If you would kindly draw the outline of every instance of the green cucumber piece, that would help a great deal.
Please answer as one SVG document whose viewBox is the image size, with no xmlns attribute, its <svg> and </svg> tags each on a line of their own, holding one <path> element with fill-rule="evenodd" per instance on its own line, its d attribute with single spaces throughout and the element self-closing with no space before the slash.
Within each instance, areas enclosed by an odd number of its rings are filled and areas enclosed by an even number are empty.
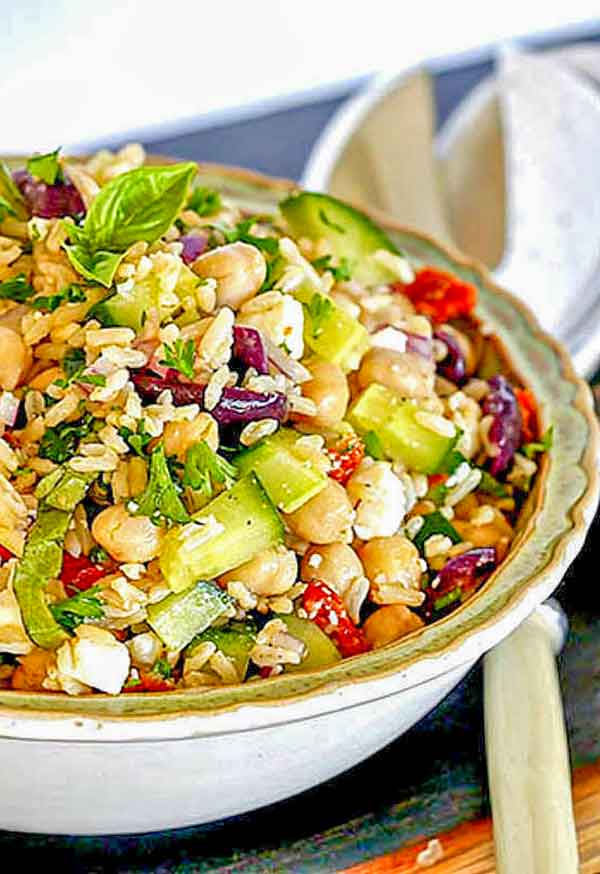
<svg viewBox="0 0 600 874">
<path fill-rule="evenodd" d="M 173 294 L 180 300 L 193 293 L 200 281 L 187 266 L 182 265 L 176 287 L 172 293 L 161 286 L 160 280 L 154 275 L 134 284 L 133 288 L 128 292 L 118 291 L 96 304 L 89 312 L 89 317 L 98 319 L 104 327 L 124 326 L 139 332 L 143 326 L 147 311 L 151 308 L 158 309 L 162 322 L 175 312 L 181 304 L 173 299 Z"/>
<path fill-rule="evenodd" d="M 279 614 L 278 618 L 284 622 L 290 635 L 305 643 L 306 652 L 302 660 L 298 665 L 285 664 L 285 672 L 294 672 L 306 670 L 315 670 L 324 668 L 341 660 L 341 655 L 331 639 L 311 620 L 301 618 L 292 614 L 288 615 Z"/>
<path fill-rule="evenodd" d="M 265 549 L 283 541 L 283 524 L 274 506 L 254 473 L 250 473 L 195 514 L 187 525 L 173 527 L 166 536 L 161 549 L 160 564 L 162 572 L 172 591 L 179 592 L 201 579 L 211 579 L 246 562 Z M 214 536 L 196 546 L 190 546 L 190 538 L 195 537 L 193 522 L 207 522 L 211 518 L 223 528 Z"/>
<path fill-rule="evenodd" d="M 388 282 L 393 278 L 388 270 L 377 262 L 372 256 L 377 250 L 386 250 L 396 254 L 401 254 L 386 234 L 364 214 L 345 203 L 328 195 L 309 192 L 301 192 L 290 196 L 281 203 L 279 208 L 295 237 L 307 237 L 312 240 L 327 239 L 332 254 L 339 259 L 344 258 L 348 260 L 353 278 L 366 285 Z"/>
<path fill-rule="evenodd" d="M 304 342 L 318 356 L 338 365 L 345 371 L 357 369 L 362 357 L 369 347 L 369 334 L 365 327 L 325 295 L 301 286 L 293 292 L 294 297 L 303 304 L 304 316 Z"/>
<path fill-rule="evenodd" d="M 178 651 L 188 645 L 196 635 L 203 631 L 217 619 L 229 610 L 232 602 L 230 597 L 215 584 L 201 580 L 180 593 L 170 595 L 157 603 L 149 605 L 147 609 L 148 623 L 167 647 L 171 650 Z"/>
<path fill-rule="evenodd" d="M 222 653 L 233 661 L 241 681 L 245 680 L 250 658 L 250 652 L 255 643 L 257 631 L 256 626 L 250 622 L 238 622 L 234 621 L 225 626 L 217 628 L 213 627 L 208 628 L 194 638 L 187 648 L 186 655 L 193 655 L 197 647 L 204 642 L 213 642 Z"/>
<path fill-rule="evenodd" d="M 248 449 L 240 452 L 233 461 L 242 476 L 254 470 L 269 497 L 278 509 L 285 513 L 292 513 L 321 491 L 327 483 L 327 476 L 319 471 L 309 462 L 294 455 L 293 446 L 300 435 L 290 429 L 281 429 L 277 434 L 266 438 Z"/>
<path fill-rule="evenodd" d="M 415 418 L 420 408 L 412 402 L 398 398 L 394 392 L 380 384 L 374 382 L 360 395 L 351 408 L 347 419 L 361 435 L 374 430 L 387 457 L 405 464 L 410 470 L 428 474 L 436 473 L 448 453 L 455 445 L 459 435 L 450 438 L 439 435 L 419 424 Z"/>
</svg>

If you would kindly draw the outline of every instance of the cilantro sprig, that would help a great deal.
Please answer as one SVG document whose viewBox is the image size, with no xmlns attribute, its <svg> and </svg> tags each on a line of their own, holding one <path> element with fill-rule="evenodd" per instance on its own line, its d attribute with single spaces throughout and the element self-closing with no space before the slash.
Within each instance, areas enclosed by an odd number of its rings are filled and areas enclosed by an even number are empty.
<svg viewBox="0 0 600 874">
<path fill-rule="evenodd" d="M 162 443 L 151 453 L 149 481 L 142 495 L 135 499 L 136 508 L 134 514 L 148 516 L 157 525 L 164 524 L 165 520 L 182 523 L 189 521 L 189 515 L 179 496 L 176 485 L 172 479 Z"/>
<path fill-rule="evenodd" d="M 305 305 L 306 312 L 310 319 L 310 328 L 313 339 L 317 339 L 324 330 L 324 323 L 330 315 L 333 309 L 333 302 L 328 298 L 317 292 L 311 298 L 309 303 Z"/>
<path fill-rule="evenodd" d="M 276 237 L 270 236 L 263 237 L 252 233 L 252 228 L 259 220 L 258 216 L 253 218 L 245 219 L 240 222 L 233 228 L 219 223 L 214 223 L 211 227 L 222 235 L 226 243 L 231 243 L 240 241 L 256 247 L 266 254 L 275 257 L 279 251 L 279 241 Z"/>
<path fill-rule="evenodd" d="M 318 270 L 323 272 L 327 271 L 332 274 L 336 282 L 349 281 L 351 277 L 350 261 L 345 257 L 341 257 L 337 265 L 332 264 L 332 255 L 325 255 L 312 261 L 312 265 Z"/>
<path fill-rule="evenodd" d="M 102 603 L 96 594 L 101 590 L 101 586 L 94 586 L 58 603 L 50 605 L 50 610 L 56 621 L 67 631 L 72 631 L 88 619 L 101 619 L 105 616 Z"/>
<path fill-rule="evenodd" d="M 93 431 L 95 421 L 92 414 L 88 413 L 75 423 L 62 423 L 46 430 L 41 440 L 38 453 L 40 457 L 48 459 L 58 464 L 62 464 L 75 455 L 80 441 Z"/>
<path fill-rule="evenodd" d="M 189 448 L 186 455 L 182 482 L 208 499 L 213 497 L 216 485 L 221 485 L 228 489 L 233 485 L 237 476 L 237 469 L 225 459 L 211 450 L 205 440 Z"/>
<path fill-rule="evenodd" d="M 172 345 L 165 343 L 163 345 L 165 358 L 159 362 L 161 365 L 169 367 L 178 371 L 188 378 L 193 380 L 194 374 L 194 368 L 195 346 L 192 339 L 185 342 L 178 337 Z"/>
<path fill-rule="evenodd" d="M 84 288 L 79 284 L 75 283 L 71 283 L 52 296 L 39 296 L 31 301 L 31 306 L 38 310 L 47 310 L 51 312 L 55 311 L 62 303 L 73 303 L 84 302 L 86 299 L 86 294 Z"/>
<path fill-rule="evenodd" d="M 199 186 L 194 189 L 187 204 L 187 208 L 195 212 L 199 216 L 205 216 L 217 213 L 221 210 L 223 205 L 220 193 L 213 189 L 206 187 Z"/>
<path fill-rule="evenodd" d="M 2 282 L 0 282 L 0 298 L 14 301 L 20 303 L 26 302 L 35 294 L 35 290 L 27 280 L 24 273 L 21 273 L 16 276 Z"/>
<path fill-rule="evenodd" d="M 135 454 L 143 458 L 146 456 L 145 450 L 147 446 L 152 440 L 152 436 L 146 432 L 144 422 L 140 419 L 137 424 L 135 432 L 123 425 L 119 430 L 119 434 L 128 444 Z"/>
</svg>

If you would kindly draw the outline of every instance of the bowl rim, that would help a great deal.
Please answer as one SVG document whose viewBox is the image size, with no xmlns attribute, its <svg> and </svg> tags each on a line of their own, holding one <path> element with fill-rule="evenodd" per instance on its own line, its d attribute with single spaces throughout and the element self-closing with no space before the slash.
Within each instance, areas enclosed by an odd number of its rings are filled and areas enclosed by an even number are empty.
<svg viewBox="0 0 600 874">
<path fill-rule="evenodd" d="M 573 390 L 567 407 L 578 413 L 587 429 L 587 440 L 578 462 L 586 481 L 579 496 L 569 508 L 570 529 L 563 531 L 552 545 L 549 561 L 534 573 L 525 577 L 508 601 L 470 629 L 435 644 L 434 651 L 413 652 L 398 665 L 388 658 L 389 667 L 359 670 L 372 653 L 337 663 L 351 668 L 339 676 L 331 676 L 334 669 L 300 672 L 268 681 L 272 690 L 282 685 L 294 687 L 276 695 L 260 696 L 260 684 L 242 684 L 229 688 L 229 694 L 238 690 L 237 700 L 205 708 L 189 706 L 191 691 L 108 696 L 100 693 L 75 698 L 59 693 L 26 693 L 0 689 L 0 737 L 43 736 L 48 740 L 72 737 L 74 727 L 95 726 L 95 734 L 80 733 L 83 739 L 103 740 L 102 727 L 109 728 L 110 740 L 164 737 L 164 726 L 170 722 L 168 737 L 188 737 L 206 730 L 213 734 L 223 716 L 240 716 L 238 730 L 245 731 L 244 712 L 264 726 L 286 721 L 309 710 L 314 715 L 340 709 L 418 686 L 476 659 L 514 629 L 540 603 L 551 594 L 582 545 L 597 505 L 600 486 L 600 433 L 588 384 L 576 374 L 569 356 L 562 344 L 542 331 L 532 311 L 523 302 L 495 284 L 485 266 L 448 245 L 360 203 L 354 203 L 385 229 L 408 236 L 437 251 L 454 265 L 475 275 L 483 287 L 518 312 L 529 336 L 552 354 L 559 367 L 561 380 Z M 244 168 L 198 162 L 199 174 L 214 175 L 256 189 L 285 194 L 302 189 L 292 180 L 270 177 Z M 512 562 L 532 536 L 542 507 L 551 460 L 546 457 L 536 480 L 535 503 L 506 559 L 498 566 L 500 571 Z M 477 598 L 477 594 L 452 614 L 378 651 L 389 655 L 421 638 L 426 629 L 460 625 L 460 614 Z M 171 701 L 178 706 L 165 711 L 134 710 L 139 700 Z M 152 155 L 148 163 L 172 163 L 174 159 Z M 131 705 L 123 713 L 115 702 L 126 697 Z M 499 336 L 502 351 L 512 368 L 513 358 Z M 525 385 L 530 381 L 514 367 Z M 242 697 L 239 692 L 252 686 L 251 691 Z M 347 689 L 346 703 L 339 696 Z"/>
</svg>

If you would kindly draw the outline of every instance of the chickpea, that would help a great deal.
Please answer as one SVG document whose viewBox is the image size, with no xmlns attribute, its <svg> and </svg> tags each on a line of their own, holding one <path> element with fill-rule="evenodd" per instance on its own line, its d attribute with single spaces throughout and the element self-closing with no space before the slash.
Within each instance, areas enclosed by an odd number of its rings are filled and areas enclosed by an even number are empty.
<svg viewBox="0 0 600 874">
<path fill-rule="evenodd" d="M 214 278 L 217 282 L 217 303 L 219 307 L 226 306 L 237 309 L 258 292 L 266 277 L 266 262 L 260 250 L 249 244 L 237 241 L 214 249 L 200 256 L 192 265 L 192 270 L 201 278 Z"/>
<path fill-rule="evenodd" d="M 394 583 L 399 584 L 408 589 L 415 589 L 419 587 L 421 575 L 421 569 L 419 553 L 414 544 L 404 536 L 398 534 L 388 537 L 376 537 L 361 546 L 358 552 L 363 564 L 366 575 L 376 589 L 377 584 Z"/>
<path fill-rule="evenodd" d="M 382 606 L 366 619 L 363 626 L 363 630 L 367 640 L 375 649 L 382 647 L 399 639 L 424 625 L 423 620 L 406 606 L 398 604 Z"/>
<path fill-rule="evenodd" d="M 349 545 L 339 542 L 317 546 L 312 546 L 303 557 L 300 570 L 301 580 L 308 582 L 313 579 L 321 580 L 335 590 L 339 595 L 343 595 L 354 580 L 364 575 L 362 564 L 355 551 Z"/>
<path fill-rule="evenodd" d="M 143 516 L 131 516 L 122 503 L 108 507 L 96 516 L 92 524 L 92 534 L 97 543 L 102 547 L 118 562 L 139 562 L 144 563 L 158 556 L 163 533 L 162 529 L 152 523 L 149 517 Z"/>
<path fill-rule="evenodd" d="M 217 424 L 210 414 L 202 412 L 191 421 L 177 421 L 169 422 L 165 425 L 163 433 L 165 455 L 176 455 L 180 461 L 184 461 L 187 450 L 193 445 L 204 440 L 213 451 L 217 450 L 219 438 Z"/>
<path fill-rule="evenodd" d="M 317 408 L 317 415 L 309 417 L 297 417 L 302 421 L 306 422 L 315 427 L 330 428 L 342 421 L 345 415 L 350 396 L 347 380 L 341 368 L 337 364 L 316 358 L 307 363 L 307 367 L 312 375 L 312 379 L 302 384 L 302 394 L 314 402 Z"/>
<path fill-rule="evenodd" d="M 495 547 L 498 559 L 502 560 L 506 555 L 513 536 L 513 530 L 501 512 L 494 508 L 494 520 L 488 524 L 476 525 L 462 519 L 454 519 L 452 523 L 464 541 L 468 541 L 474 547 Z"/>
<path fill-rule="evenodd" d="M 31 354 L 19 334 L 10 328 L 0 325 L 0 348 L 2 352 L 0 359 L 0 388 L 7 390 L 12 390 L 18 385 L 31 363 Z"/>
<path fill-rule="evenodd" d="M 62 368 L 55 366 L 43 370 L 29 381 L 30 388 L 41 391 L 45 391 L 52 382 L 63 377 L 64 376 Z"/>
<path fill-rule="evenodd" d="M 54 661 L 54 653 L 39 649 L 34 649 L 32 652 L 19 658 L 19 665 L 15 670 L 11 678 L 12 689 L 27 691 L 38 691 L 43 689 L 42 683 L 46 676 L 48 669 Z"/>
<path fill-rule="evenodd" d="M 374 347 L 369 350 L 363 358 L 358 374 L 358 383 L 361 388 L 365 388 L 373 382 L 379 383 L 397 392 L 404 397 L 422 399 L 433 395 L 435 374 L 435 370 L 433 362 L 419 355 L 409 352 L 401 353 L 390 349 Z"/>
<path fill-rule="evenodd" d="M 297 578 L 297 560 L 294 552 L 281 546 L 264 550 L 247 562 L 221 576 L 219 581 L 223 584 L 235 581 L 239 581 L 245 584 L 248 589 L 256 595 L 267 596 L 279 595 L 286 591 L 293 586 Z"/>
<path fill-rule="evenodd" d="M 329 544 L 340 540 L 344 541 L 349 537 L 354 515 L 352 506 L 344 488 L 334 480 L 330 479 L 324 489 L 293 513 L 286 515 L 286 520 L 292 532 L 302 539 L 312 543 L 321 544 Z"/>
</svg>

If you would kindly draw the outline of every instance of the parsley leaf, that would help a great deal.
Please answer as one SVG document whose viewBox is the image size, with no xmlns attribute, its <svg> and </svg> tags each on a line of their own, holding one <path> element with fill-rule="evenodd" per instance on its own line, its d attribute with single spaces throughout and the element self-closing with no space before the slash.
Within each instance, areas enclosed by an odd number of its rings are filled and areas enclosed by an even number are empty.
<svg viewBox="0 0 600 874">
<path fill-rule="evenodd" d="M 381 441 L 379 437 L 375 431 L 370 430 L 362 437 L 366 454 L 377 460 L 381 460 L 385 458 L 385 455 Z"/>
<path fill-rule="evenodd" d="M 164 448 L 161 443 L 151 454 L 149 481 L 142 495 L 135 499 L 137 506 L 134 514 L 148 516 L 156 524 L 161 524 L 165 518 L 174 522 L 183 523 L 189 521 L 189 515 L 178 494 L 175 484 L 172 479 L 164 452 Z"/>
<path fill-rule="evenodd" d="M 63 177 L 59 161 L 59 155 L 60 147 L 52 152 L 44 154 L 38 154 L 31 157 L 27 162 L 26 166 L 31 176 L 49 185 L 53 185 L 58 181 L 62 181 Z"/>
<path fill-rule="evenodd" d="M 535 454 L 544 452 L 550 450 L 553 444 L 553 426 L 550 426 L 543 435 L 539 442 L 531 442 L 523 445 L 520 450 L 528 458 L 534 458 Z"/>
<path fill-rule="evenodd" d="M 69 380 L 84 369 L 86 362 L 86 358 L 84 350 L 80 348 L 74 348 L 67 351 L 62 361 L 62 368 L 65 375 Z"/>
<path fill-rule="evenodd" d="M 108 562 L 110 558 L 109 554 L 101 547 L 96 545 L 91 548 L 89 552 L 88 557 L 92 563 L 97 564 L 102 564 Z"/>
<path fill-rule="evenodd" d="M 21 303 L 26 301 L 35 294 L 35 291 L 29 282 L 27 281 L 24 273 L 21 273 L 16 276 L 2 282 L 0 282 L 0 298 L 12 300 Z"/>
<path fill-rule="evenodd" d="M 36 309 L 41 310 L 47 310 L 51 312 L 55 311 L 63 302 L 74 303 L 86 301 L 86 294 L 82 286 L 76 283 L 71 283 L 63 288 L 56 294 L 48 296 L 39 296 L 31 301 L 31 306 Z"/>
<path fill-rule="evenodd" d="M 187 208 L 197 213 L 198 216 L 203 216 L 215 214 L 222 209 L 222 201 L 220 193 L 213 189 L 206 187 L 196 187 L 193 191 L 187 204 Z"/>
<path fill-rule="evenodd" d="M 145 457 L 145 448 L 150 442 L 154 438 L 146 432 L 143 420 L 139 420 L 135 432 L 124 426 L 119 429 L 119 434 L 128 444 L 135 454 L 143 458 Z"/>
<path fill-rule="evenodd" d="M 315 293 L 305 308 L 311 322 L 310 328 L 313 339 L 319 338 L 323 330 L 323 323 L 330 315 L 333 309 L 333 302 L 328 298 L 318 293 Z"/>
<path fill-rule="evenodd" d="M 71 423 L 62 423 L 53 428 L 47 429 L 42 437 L 38 453 L 41 458 L 46 458 L 58 464 L 64 463 L 76 454 L 80 440 L 89 435 L 93 429 L 94 423 L 94 417 L 88 412 L 84 417 L 77 422 Z"/>
<path fill-rule="evenodd" d="M 234 229 L 221 224 L 215 224 L 211 226 L 220 233 L 224 238 L 226 243 L 230 243 L 240 241 L 254 246 L 270 256 L 276 256 L 279 251 L 279 240 L 275 237 L 265 237 L 256 235 L 251 233 L 251 229 L 257 222 L 257 217 L 243 220 L 236 225 Z"/>
<path fill-rule="evenodd" d="M 212 498 L 217 484 L 222 485 L 227 489 L 233 485 L 237 476 L 237 469 L 225 459 L 211 450 L 205 440 L 189 448 L 186 454 L 185 466 L 182 480 L 183 484 L 199 492 L 208 499 Z"/>
<path fill-rule="evenodd" d="M 68 631 L 72 631 L 87 619 L 101 619 L 105 616 L 102 602 L 95 596 L 101 590 L 101 586 L 94 586 L 58 603 L 50 605 L 50 610 L 58 623 Z"/>
<path fill-rule="evenodd" d="M 151 669 L 152 673 L 157 674 L 164 679 L 170 679 L 172 675 L 172 670 L 170 665 L 168 661 L 164 658 L 159 658 L 154 664 Z"/>
<path fill-rule="evenodd" d="M 509 492 L 503 483 L 500 482 L 494 477 L 486 471 L 482 469 L 482 477 L 478 486 L 478 490 L 487 494 L 500 498 L 509 496 Z"/>
<path fill-rule="evenodd" d="M 349 281 L 351 278 L 351 273 L 349 260 L 345 257 L 341 257 L 337 266 L 332 265 L 332 255 L 325 255 L 311 262 L 314 268 L 320 271 L 328 271 L 332 274 L 336 282 Z"/>
<path fill-rule="evenodd" d="M 173 345 L 165 343 L 163 347 L 164 349 L 165 358 L 159 362 L 160 364 L 177 370 L 189 379 L 193 379 L 194 375 L 194 368 L 195 346 L 192 339 L 185 342 L 178 337 Z"/>
<path fill-rule="evenodd" d="M 424 516 L 424 523 L 413 539 L 414 545 L 418 548 L 420 552 L 424 552 L 424 547 L 426 542 L 431 536 L 440 534 L 449 538 L 454 543 L 459 543 L 462 539 L 457 531 L 439 510 Z"/>
</svg>

